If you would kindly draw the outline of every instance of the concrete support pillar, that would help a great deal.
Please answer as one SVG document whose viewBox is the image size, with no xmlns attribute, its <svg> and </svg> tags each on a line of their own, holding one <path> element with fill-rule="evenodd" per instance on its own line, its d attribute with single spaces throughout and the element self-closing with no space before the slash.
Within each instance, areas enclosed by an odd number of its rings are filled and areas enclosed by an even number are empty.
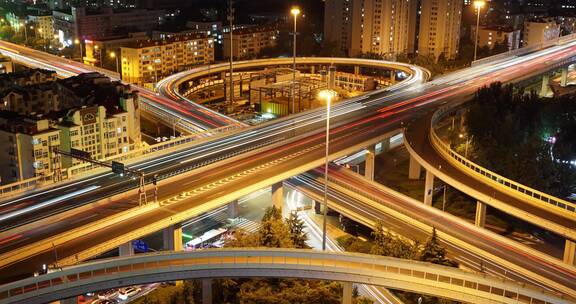
<svg viewBox="0 0 576 304">
<path fill-rule="evenodd" d="M 381 153 L 384 153 L 389 151 L 390 149 L 390 138 L 386 138 L 388 139 L 384 139 L 381 143 Z"/>
<path fill-rule="evenodd" d="M 367 152 L 365 155 L 365 177 L 370 180 L 374 181 L 375 169 L 375 145 L 371 145 L 367 148 Z"/>
<path fill-rule="evenodd" d="M 230 218 L 237 218 L 239 215 L 239 205 L 238 200 L 235 200 L 230 202 L 229 201 L 227 209 L 229 219 Z"/>
<path fill-rule="evenodd" d="M 540 94 L 541 97 L 543 97 L 547 96 L 549 87 L 549 74 L 544 74 L 542 80 L 542 84 Z"/>
<path fill-rule="evenodd" d="M 415 158 L 411 155 L 410 157 L 409 168 L 409 179 L 415 180 L 416 179 L 420 179 L 421 171 L 421 166 Z"/>
<path fill-rule="evenodd" d="M 485 227 L 486 217 L 486 213 L 487 205 L 484 203 L 480 201 L 477 201 L 476 211 L 475 220 L 475 225 L 479 227 Z"/>
<path fill-rule="evenodd" d="M 390 82 L 392 85 L 395 84 L 396 80 L 396 74 L 394 70 L 392 70 L 390 74 Z"/>
<path fill-rule="evenodd" d="M 282 209 L 284 203 L 284 199 L 283 182 L 279 182 L 272 185 L 272 204 L 277 208 Z"/>
<path fill-rule="evenodd" d="M 210 279 L 202 279 L 202 304 L 212 304 L 212 280 Z"/>
<path fill-rule="evenodd" d="M 572 265 L 576 265 L 576 242 L 572 241 L 573 240 L 566 239 L 565 243 L 565 247 L 564 251 L 563 260 L 566 264 Z"/>
<path fill-rule="evenodd" d="M 119 246 L 119 256 L 129 256 L 134 255 L 134 251 L 133 246 L 131 241 L 130 241 Z"/>
<path fill-rule="evenodd" d="M 183 250 L 183 246 L 182 241 L 183 237 L 182 232 L 182 227 L 179 225 L 171 225 L 163 230 L 163 249 L 166 250 L 179 251 Z"/>
<path fill-rule="evenodd" d="M 568 66 L 563 66 L 561 70 L 561 79 L 560 84 L 563 88 L 564 87 L 567 85 L 568 73 Z"/>
<path fill-rule="evenodd" d="M 358 66 L 354 66 L 354 73 L 355 75 L 359 75 L 360 73 L 360 67 Z"/>
<path fill-rule="evenodd" d="M 312 64 L 310 72 L 311 74 L 315 74 L 315 66 L 313 65 Z"/>
<path fill-rule="evenodd" d="M 353 284 L 350 282 L 342 282 L 343 289 L 342 304 L 352 304 L 353 292 Z"/>
<path fill-rule="evenodd" d="M 434 186 L 434 175 L 428 169 L 426 172 L 425 187 L 424 200 L 424 204 L 428 205 L 432 205 L 433 192 Z"/>
<path fill-rule="evenodd" d="M 333 89 L 335 88 L 336 74 L 336 67 L 332 66 L 329 67 L 328 78 L 328 89 Z"/>
</svg>

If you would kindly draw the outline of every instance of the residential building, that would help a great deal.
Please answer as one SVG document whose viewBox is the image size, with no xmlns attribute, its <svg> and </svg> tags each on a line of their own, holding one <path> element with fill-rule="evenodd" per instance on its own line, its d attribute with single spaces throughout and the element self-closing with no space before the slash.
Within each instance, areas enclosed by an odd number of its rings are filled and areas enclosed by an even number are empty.
<svg viewBox="0 0 576 304">
<path fill-rule="evenodd" d="M 54 33 L 55 35 L 53 24 L 53 19 L 52 14 L 45 14 L 39 13 L 41 14 L 27 15 L 27 21 L 34 24 L 34 29 L 36 37 L 39 37 L 43 39 L 50 40 L 54 39 Z"/>
<path fill-rule="evenodd" d="M 245 59 L 257 57 L 263 49 L 276 47 L 278 43 L 279 31 L 276 25 L 264 25 L 260 26 L 253 26 L 233 29 L 232 53 L 234 58 L 240 59 L 244 58 Z M 230 55 L 230 29 L 224 29 L 223 49 L 224 57 L 229 59 Z"/>
<path fill-rule="evenodd" d="M 0 158 L 0 174 L 2 183 L 8 183 L 40 176 L 49 176 L 55 168 L 60 168 L 60 157 L 54 150 L 60 148 L 60 131 L 50 126 L 50 121 L 40 116 L 22 116 L 12 112 L 0 111 L 0 153 L 4 156 Z"/>
<path fill-rule="evenodd" d="M 96 12 L 90 11 L 83 7 L 72 7 L 70 13 L 57 11 L 53 12 L 55 32 L 56 30 L 60 37 L 61 43 L 70 45 L 74 39 L 96 39 L 113 36 L 124 30 L 129 29 L 139 31 L 151 31 L 157 28 L 164 20 L 165 11 L 161 10 L 129 9 L 123 9 L 115 10 L 111 8 L 103 8 Z"/>
<path fill-rule="evenodd" d="M 212 38 L 208 37 L 204 34 L 190 34 L 186 35 L 179 35 L 168 39 L 158 40 L 142 40 L 131 43 L 121 48 L 121 69 L 122 79 L 127 82 L 140 84 L 154 82 L 158 80 L 163 76 L 169 75 L 184 68 L 212 63 L 214 60 L 214 42 Z"/>
<path fill-rule="evenodd" d="M 438 60 L 442 54 L 447 59 L 453 59 L 457 57 L 459 48 L 462 13 L 463 0 L 431 0 L 429 1 L 421 1 L 419 30 L 418 41 L 418 55 L 425 56 Z"/>
<path fill-rule="evenodd" d="M 60 106 L 58 97 L 54 83 L 40 83 L 24 86 L 13 86 L 0 92 L 0 110 L 10 111 L 20 114 L 18 115 L 45 114 L 54 111 L 60 110 Z"/>
<path fill-rule="evenodd" d="M 148 39 L 146 32 L 136 32 L 123 35 L 108 37 L 97 39 L 88 39 L 84 40 L 85 51 L 84 54 L 84 63 L 96 66 L 101 66 L 104 59 L 105 61 L 105 56 L 110 56 L 111 53 L 120 54 L 121 50 L 121 47 L 140 40 Z"/>
<path fill-rule="evenodd" d="M 415 49 L 414 43 L 417 30 L 417 17 L 418 1 L 414 0 L 327 0 L 325 4 L 325 22 L 324 26 L 325 40 L 335 42 L 341 50 L 351 56 L 355 56 L 365 53 L 374 53 L 393 57 L 399 54 L 409 54 L 414 53 Z"/>
<path fill-rule="evenodd" d="M 550 41 L 559 37 L 560 33 L 560 26 L 552 19 L 537 19 L 533 20 L 524 22 L 523 41 L 523 46 L 533 46 Z"/>
<path fill-rule="evenodd" d="M 0 74 L 3 74 L 12 73 L 14 69 L 13 64 L 13 63 L 10 57 L 6 56 L 4 56 L 0 54 Z"/>
<path fill-rule="evenodd" d="M 485 46 L 491 49 L 497 44 L 504 43 L 508 46 L 508 50 L 516 49 L 520 47 L 520 42 L 521 30 L 515 30 L 511 27 L 485 26 L 480 26 L 478 34 L 478 46 L 483 47 Z M 473 41 L 476 34 L 476 27 L 473 25 L 471 33 L 471 41 Z"/>
<path fill-rule="evenodd" d="M 42 83 L 54 81 L 57 79 L 57 73 L 53 71 L 41 69 L 28 69 L 10 73 L 4 74 L 0 74 L 0 88 L 7 88 L 13 86 L 17 86 L 21 87 L 29 85 Z"/>
</svg>

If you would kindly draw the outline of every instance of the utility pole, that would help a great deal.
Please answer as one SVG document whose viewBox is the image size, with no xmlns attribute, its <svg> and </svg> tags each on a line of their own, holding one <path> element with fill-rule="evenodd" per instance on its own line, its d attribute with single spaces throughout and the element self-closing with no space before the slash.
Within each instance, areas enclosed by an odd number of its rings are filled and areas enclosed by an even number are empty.
<svg viewBox="0 0 576 304">
<path fill-rule="evenodd" d="M 230 41 L 229 40 L 230 52 L 230 59 L 229 64 L 230 66 L 229 71 L 230 69 L 229 75 L 230 73 L 229 90 L 230 91 L 228 108 L 227 110 L 228 114 L 231 114 L 233 108 L 234 102 L 234 96 L 233 73 L 233 32 L 234 14 L 234 10 L 233 6 L 234 2 L 233 0 L 228 0 L 229 7 L 228 8 L 229 33 Z"/>
</svg>

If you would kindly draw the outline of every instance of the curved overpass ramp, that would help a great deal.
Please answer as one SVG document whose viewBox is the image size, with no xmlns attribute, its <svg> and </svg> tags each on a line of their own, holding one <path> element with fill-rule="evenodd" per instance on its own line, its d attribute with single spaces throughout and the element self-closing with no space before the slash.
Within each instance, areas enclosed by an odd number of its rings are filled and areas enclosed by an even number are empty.
<svg viewBox="0 0 576 304">
<path fill-rule="evenodd" d="M 407 87 L 411 85 L 420 84 L 425 82 L 429 79 L 431 75 L 429 71 L 423 68 L 413 65 L 397 62 L 370 59 L 350 58 L 316 57 L 300 57 L 296 59 L 296 65 L 339 65 L 368 67 L 384 69 L 390 69 L 402 71 L 409 75 L 408 78 L 398 84 L 385 89 L 389 91 Z M 178 73 L 163 79 L 158 84 L 157 89 L 161 94 L 174 100 L 186 100 L 192 102 L 182 95 L 179 90 L 180 85 L 188 81 L 212 75 L 215 75 L 229 71 L 229 63 L 223 63 L 210 65 L 200 67 Z M 292 67 L 293 62 L 293 58 L 269 58 L 234 62 L 234 71 L 242 70 L 259 69 L 276 66 L 287 66 Z M 200 106 L 208 111 L 213 111 L 206 108 Z"/>
<path fill-rule="evenodd" d="M 436 296 L 469 303 L 570 303 L 569 300 L 533 287 L 464 271 L 458 269 L 426 263 L 372 255 L 345 253 L 332 253 L 310 250 L 282 249 L 251 249 L 222 249 L 187 252 L 167 252 L 149 255 L 138 255 L 93 262 L 67 268 L 53 273 L 23 280 L 0 286 L 0 303 L 44 303 L 85 293 L 91 291 L 154 282 L 186 279 L 260 277 L 274 277 L 331 280 L 375 285 Z"/>
</svg>

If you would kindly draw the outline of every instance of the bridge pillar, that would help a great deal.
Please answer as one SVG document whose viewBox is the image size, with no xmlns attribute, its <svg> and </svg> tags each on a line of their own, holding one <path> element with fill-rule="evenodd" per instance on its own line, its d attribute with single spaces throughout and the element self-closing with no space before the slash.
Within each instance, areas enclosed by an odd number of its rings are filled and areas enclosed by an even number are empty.
<svg viewBox="0 0 576 304">
<path fill-rule="evenodd" d="M 434 188 L 434 177 L 433 173 L 428 170 L 426 172 L 425 186 L 424 201 L 425 205 L 432 205 L 433 192 Z"/>
<path fill-rule="evenodd" d="M 182 240 L 183 238 L 181 225 L 177 224 L 176 225 L 172 225 L 168 227 L 163 230 L 163 250 L 182 251 L 183 247 Z"/>
<path fill-rule="evenodd" d="M 487 206 L 486 204 L 480 201 L 477 201 L 476 211 L 475 220 L 475 225 L 479 227 L 485 227 L 486 216 L 486 212 Z"/>
<path fill-rule="evenodd" d="M 239 216 L 239 205 L 238 200 L 235 200 L 230 202 L 229 201 L 227 209 L 229 219 L 230 218 L 235 218 Z"/>
<path fill-rule="evenodd" d="M 392 85 L 395 84 L 396 80 L 396 74 L 394 70 L 391 70 L 390 75 L 390 82 Z"/>
<path fill-rule="evenodd" d="M 564 87 L 567 85 L 568 73 L 568 66 L 563 66 L 561 70 L 561 79 L 560 84 L 563 88 Z"/>
<path fill-rule="evenodd" d="M 310 69 L 311 69 L 310 72 L 311 74 L 315 74 L 315 65 L 312 65 Z"/>
<path fill-rule="evenodd" d="M 360 66 L 354 66 L 354 73 L 355 75 L 359 75 L 360 73 Z"/>
<path fill-rule="evenodd" d="M 202 279 L 202 304 L 212 304 L 212 280 L 210 279 Z"/>
<path fill-rule="evenodd" d="M 342 304 L 352 304 L 353 292 L 353 286 L 352 282 L 342 282 L 343 289 Z"/>
<path fill-rule="evenodd" d="M 381 142 L 381 149 L 380 153 L 384 153 L 389 151 L 390 149 L 390 143 L 391 139 L 389 138 L 385 139 Z"/>
<path fill-rule="evenodd" d="M 134 251 L 133 246 L 131 241 L 129 241 L 119 246 L 119 256 L 129 256 L 134 255 Z"/>
<path fill-rule="evenodd" d="M 371 145 L 367 147 L 367 152 L 365 155 L 365 178 L 366 178 L 373 181 L 374 180 L 375 170 L 375 145 Z"/>
<path fill-rule="evenodd" d="M 540 93 L 540 97 L 544 97 L 547 96 L 549 88 L 549 74 L 544 74 L 542 80 L 542 84 Z"/>
<path fill-rule="evenodd" d="M 283 182 L 279 182 L 272 185 L 272 205 L 281 210 L 284 204 L 284 199 Z"/>
<path fill-rule="evenodd" d="M 421 166 L 415 158 L 411 155 L 410 156 L 409 171 L 408 178 L 413 180 L 417 179 L 420 179 L 421 171 Z"/>
<path fill-rule="evenodd" d="M 576 265 L 576 242 L 572 241 L 573 240 L 566 239 L 565 243 L 565 247 L 564 251 L 563 260 L 566 264 L 572 265 Z"/>
</svg>

